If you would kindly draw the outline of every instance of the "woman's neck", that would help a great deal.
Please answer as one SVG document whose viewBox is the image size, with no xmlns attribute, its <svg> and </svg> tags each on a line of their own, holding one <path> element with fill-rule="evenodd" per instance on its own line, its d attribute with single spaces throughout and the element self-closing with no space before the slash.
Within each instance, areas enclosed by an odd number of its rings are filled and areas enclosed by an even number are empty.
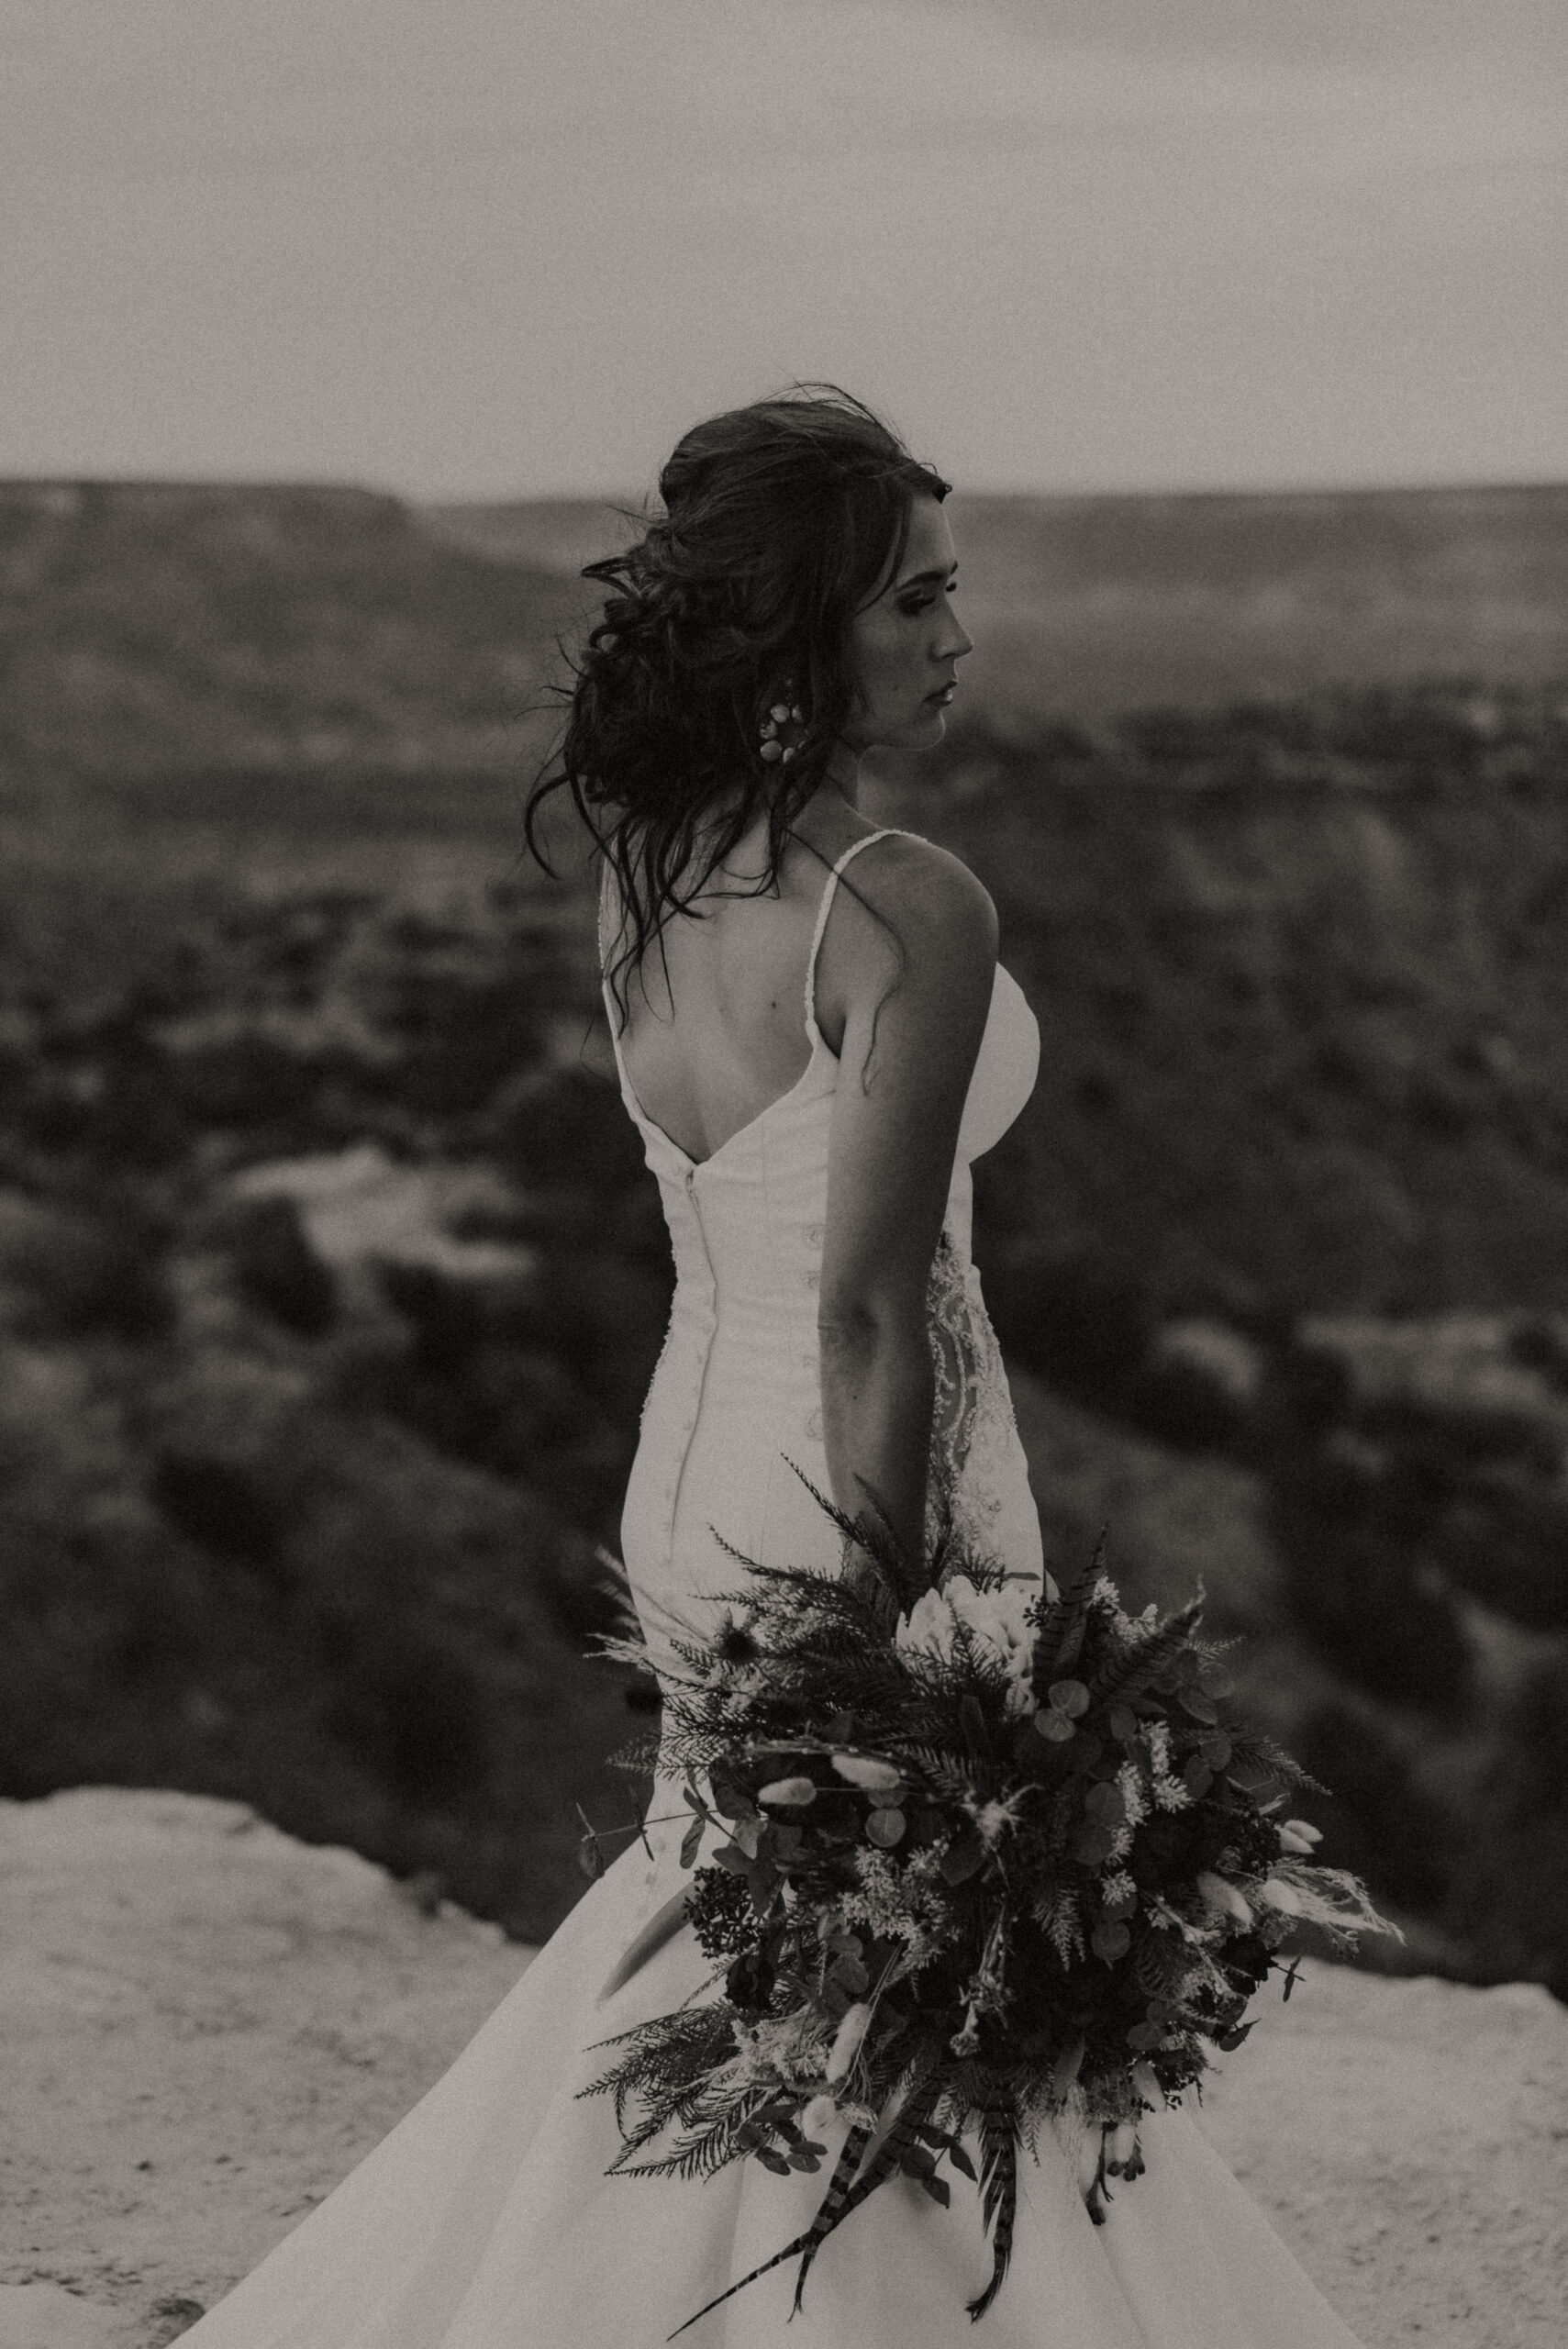
<svg viewBox="0 0 1568 2349">
<path fill-rule="evenodd" d="M 820 784 L 797 813 L 791 829 L 799 832 L 801 817 L 815 809 L 815 822 L 828 818 L 835 804 L 859 814 L 860 754 L 843 744 L 836 747 Z M 766 808 L 757 811 L 744 834 L 723 861 L 722 874 L 740 884 L 762 876 L 768 852 L 769 819 Z M 733 810 L 728 803 L 710 811 L 707 822 L 699 828 L 694 846 L 694 862 L 700 863 L 709 843 L 720 835 Z M 753 874 L 751 867 L 759 855 L 763 861 Z"/>
<path fill-rule="evenodd" d="M 852 808 L 858 808 L 860 783 L 861 753 L 840 740 L 835 744 L 828 761 L 822 788 L 834 790 Z"/>
</svg>

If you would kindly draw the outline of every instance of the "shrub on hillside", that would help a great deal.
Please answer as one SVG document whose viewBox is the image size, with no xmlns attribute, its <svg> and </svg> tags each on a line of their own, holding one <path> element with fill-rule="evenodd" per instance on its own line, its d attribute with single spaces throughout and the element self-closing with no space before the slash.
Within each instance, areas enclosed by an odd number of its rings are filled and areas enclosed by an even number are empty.
<svg viewBox="0 0 1568 2349">
<path fill-rule="evenodd" d="M 150 1481 L 150 1497 L 171 1523 L 199 1547 L 288 1582 L 290 1578 L 279 1564 L 279 1553 L 285 1529 L 284 1511 L 265 1481 L 239 1462 L 169 1450 L 157 1460 Z"/>
<path fill-rule="evenodd" d="M 356 1626 L 341 1664 L 345 1680 L 323 1715 L 323 1727 L 361 1765 L 392 1787 L 402 1800 L 420 1809 L 470 1803 L 482 1792 L 492 1764 L 484 1706 L 473 1675 L 458 1658 L 410 1637 L 390 1635 L 378 1628 Z"/>
<path fill-rule="evenodd" d="M 1482 1789 L 1485 1823 L 1470 1839 L 1453 1904 L 1453 1922 L 1491 1977 L 1543 1980 L 1558 1998 L 1568 2003 L 1568 1658 L 1561 1655 L 1539 1668 L 1518 1693 L 1505 1721 L 1497 1757 Z"/>
<path fill-rule="evenodd" d="M 1345 1419 L 1352 1408 L 1353 1391 L 1350 1373 L 1339 1356 L 1287 1338 L 1268 1358 L 1259 1400 L 1259 1424 L 1265 1445 L 1283 1447 L 1288 1453 L 1318 1442 L 1330 1428 Z"/>
<path fill-rule="evenodd" d="M 95 1048 L 84 1045 L 66 1056 L 44 1058 L 14 1113 L 16 1125 L 38 1152 L 118 1175 L 152 1175 L 180 1162 L 195 1139 L 164 1057 L 141 1042 L 107 1039 Z"/>
<path fill-rule="evenodd" d="M 670 1309 L 670 1284 L 641 1264 L 608 1252 L 554 1252 L 540 1263 L 536 1276 L 518 1290 L 500 1322 L 501 1333 L 526 1347 L 550 1354 L 566 1365 L 615 1424 L 635 1436 L 646 1394 L 664 1338 Z"/>
<path fill-rule="evenodd" d="M 126 1597 L 118 1625 L 104 1648 L 104 1675 L 112 1688 L 139 1694 L 184 1683 L 203 1647 L 200 1628 L 179 1593 L 150 1575 L 143 1587 Z"/>
<path fill-rule="evenodd" d="M 1285 1567 L 1285 1593 L 1292 1619 L 1322 1655 L 1370 1693 L 1388 1700 L 1416 1706 L 1451 1721 L 1464 1717 L 1472 1697 L 1473 1660 L 1456 1609 L 1445 1588 L 1411 1550 L 1375 1525 L 1376 1482 L 1341 1462 L 1308 1454 L 1274 1479 L 1271 1524 Z"/>
<path fill-rule="evenodd" d="M 1181 1451 L 1228 1451 L 1236 1447 L 1249 1423 L 1249 1413 L 1214 1374 L 1197 1362 L 1176 1357 L 1149 1363 L 1135 1378 L 1129 1398 L 1129 1413 L 1140 1429 Z"/>
<path fill-rule="evenodd" d="M 378 1364 L 356 1361 L 353 1387 L 358 1402 L 390 1412 L 442 1451 L 536 1489 L 578 1528 L 606 1542 L 617 1540 L 621 1493 L 631 1458 L 643 1397 L 662 1338 L 668 1297 L 650 1274 L 613 1257 L 547 1256 L 534 1276 L 503 1289 L 455 1279 L 426 1265 L 386 1264 L 380 1273 L 386 1299 L 415 1326 L 414 1350 L 390 1347 Z"/>
<path fill-rule="evenodd" d="M 1507 1344 L 1511 1358 L 1524 1366 L 1540 1371 L 1556 1388 L 1568 1388 L 1568 1336 L 1559 1320 L 1529 1318 L 1512 1328 Z"/>
<path fill-rule="evenodd" d="M 300 1392 L 299 1361 L 271 1345 L 257 1361 L 216 1351 L 149 1377 L 149 1364 L 110 1355 L 95 1382 L 60 1389 L 53 1401 L 83 1416 L 64 1464 L 0 1494 L 0 1793 L 27 1798 L 79 1783 L 171 1786 L 250 1801 L 294 1833 L 353 1847 L 398 1869 L 438 1871 L 451 1896 L 536 1939 L 579 1891 L 573 1798 L 618 1817 L 624 1781 L 599 1765 L 628 1733 L 619 1675 L 584 1660 L 600 1570 L 590 1547 L 529 1493 L 440 1458 L 388 1419 L 336 1409 L 325 1393 Z M 117 1424 L 126 1442 L 117 1488 L 106 1433 Z"/>
<path fill-rule="evenodd" d="M 1443 1811 L 1412 1785 L 1404 1758 L 1385 1734 L 1362 1713 L 1332 1703 L 1316 1709 L 1297 1734 L 1296 1750 L 1306 1769 L 1332 1791 L 1307 1805 L 1326 1836 L 1320 1855 L 1327 1864 L 1349 1868 L 1365 1877 L 1377 1894 L 1397 1906 L 1423 1914 L 1433 1913 L 1446 1896 L 1451 1874 L 1453 1831 Z"/>
<path fill-rule="evenodd" d="M 429 1264 L 392 1258 L 377 1265 L 377 1278 L 385 1300 L 410 1321 L 417 1336 L 414 1362 L 419 1370 L 437 1375 L 459 1370 L 487 1335 L 492 1326 L 484 1285 L 479 1281 L 458 1279 Z"/>
<path fill-rule="evenodd" d="M 1555 1822 L 1568 1838 L 1568 1657 L 1560 1656 L 1536 1672 L 1518 1692 L 1506 1722 L 1503 1756 L 1497 1773 L 1497 1786 L 1507 1800 L 1511 1823 L 1521 1828 L 1543 1821 Z"/>
<path fill-rule="evenodd" d="M 514 979 L 415 970 L 405 971 L 381 1010 L 401 1048 L 401 1058 L 376 1089 L 393 1092 L 402 1106 L 418 1117 L 456 1119 L 484 1108 L 499 1086 L 536 1063 L 539 1049 L 534 1003 Z"/>
<path fill-rule="evenodd" d="M 1021 1365 L 1077 1401 L 1121 1417 L 1131 1413 L 1146 1369 L 1156 1324 L 1152 1299 L 1140 1281 L 1082 1252 L 1054 1259 L 1018 1255 L 988 1269 L 984 1278 L 989 1311 L 1003 1349 Z"/>
<path fill-rule="evenodd" d="M 1433 1545 L 1433 1554 L 1453 1581 L 1475 1598 L 1528 1629 L 1539 1631 L 1568 1631 L 1568 1508 L 1557 1494 L 1499 1492 L 1482 1504 L 1453 1510 Z"/>
<path fill-rule="evenodd" d="M 295 1051 L 260 1033 L 241 1033 L 174 1055 L 171 1089 L 187 1123 L 198 1131 L 222 1128 L 251 1134 L 265 1132 L 284 1147 L 304 1146 L 321 1136 L 316 1106 L 328 1070 L 321 1060 Z"/>
<path fill-rule="evenodd" d="M 53 1210 L 40 1202 L 18 1202 L 18 1214 L 6 1217 L 0 1241 L 6 1278 L 20 1297 L 17 1324 L 29 1337 L 77 1339 L 106 1336 L 139 1344 L 166 1337 L 175 1319 L 164 1254 L 167 1233 L 160 1220 L 122 1201 L 106 1200 L 99 1212 Z"/>
<path fill-rule="evenodd" d="M 1467 1474 L 1498 1464 L 1518 1464 L 1531 1473 L 1551 1478 L 1558 1473 L 1562 1438 L 1538 1416 L 1526 1409 L 1470 1405 L 1460 1399 L 1432 1403 L 1412 1397 L 1402 1397 L 1359 1409 L 1355 1425 L 1377 1442 L 1395 1448 L 1403 1462 L 1419 1464 L 1455 1486 Z"/>
<path fill-rule="evenodd" d="M 247 1201 L 229 1222 L 228 1247 L 238 1288 L 247 1300 L 295 1334 L 309 1339 L 322 1337 L 333 1325 L 338 1310 L 337 1283 L 331 1271 L 309 1243 L 295 1200 L 283 1196 Z"/>
<path fill-rule="evenodd" d="M 584 1068 L 545 1071 L 514 1089 L 495 1137 L 495 1150 L 504 1168 L 527 1190 L 545 1190 L 568 1187 L 600 1201 L 611 1199 L 639 1181 L 649 1181 L 639 1140 L 614 1085 Z"/>
<path fill-rule="evenodd" d="M 983 1275 L 988 1311 L 1006 1355 L 1075 1401 L 1132 1425 L 1183 1451 L 1232 1450 L 1240 1442 L 1251 1415 L 1215 1367 L 1184 1353 L 1157 1351 L 1158 1318 L 1151 1294 L 1138 1279 L 1084 1253 L 1047 1259 L 1004 1252 Z"/>
<path fill-rule="evenodd" d="M 1340 1519 L 1353 1519 L 1372 1539 L 1430 1564 L 1475 1598 L 1533 1631 L 1568 1630 L 1568 1512 L 1560 1495 L 1561 1442 L 1553 1428 L 1526 1411 L 1400 1399 L 1362 1408 L 1353 1415 L 1353 1433 L 1381 1467 L 1320 1464 L 1307 1475 Z"/>
</svg>

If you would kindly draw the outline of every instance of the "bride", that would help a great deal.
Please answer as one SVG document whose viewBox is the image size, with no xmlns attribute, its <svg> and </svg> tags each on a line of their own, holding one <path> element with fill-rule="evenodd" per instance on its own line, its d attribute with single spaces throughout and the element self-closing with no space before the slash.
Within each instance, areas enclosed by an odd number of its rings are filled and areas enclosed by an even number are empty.
<svg viewBox="0 0 1568 2349">
<path fill-rule="evenodd" d="M 669 1335 L 648 1397 L 623 1521 L 624 1561 L 654 1661 L 739 1578 L 733 1556 L 856 1571 L 797 1469 L 860 1522 L 873 1495 L 913 1558 L 943 1510 L 1018 1572 L 1042 1573 L 1039 1526 L 1001 1365 L 970 1257 L 971 1162 L 1002 1137 L 1033 1087 L 1039 1032 L 1018 986 L 995 964 L 995 914 L 983 887 L 954 857 L 912 835 L 873 827 L 857 805 L 862 754 L 935 744 L 970 640 L 957 617 L 945 483 L 856 403 L 825 386 L 730 412 L 689 432 L 662 472 L 663 516 L 626 555 L 591 569 L 610 593 L 583 658 L 560 765 L 531 803 L 564 785 L 599 841 L 604 985 L 622 1095 L 662 1190 L 678 1275 Z M 821 2181 L 737 2163 L 702 2184 L 605 2175 L 620 2144 L 608 2100 L 578 2095 L 606 2060 L 597 2043 L 701 1992 L 706 1967 L 679 1914 L 678 1829 L 656 1823 L 588 1892 L 453 2066 L 384 2142 L 187 2337 L 210 2349 L 651 2349 L 809 2222 Z M 1348 2333 L 1184 2111 L 1145 2126 L 1147 2173 L 1091 2223 L 1065 2127 L 1022 2164 L 1013 2267 L 981 2331 L 992 2349 L 1355 2349 Z M 941 2349 L 971 2334 L 962 2310 L 990 2273 L 976 2199 L 960 2191 L 945 2213 L 896 2180 L 827 2243 L 793 2324 L 791 2270 L 778 2268 L 692 2327 L 693 2349 Z"/>
</svg>

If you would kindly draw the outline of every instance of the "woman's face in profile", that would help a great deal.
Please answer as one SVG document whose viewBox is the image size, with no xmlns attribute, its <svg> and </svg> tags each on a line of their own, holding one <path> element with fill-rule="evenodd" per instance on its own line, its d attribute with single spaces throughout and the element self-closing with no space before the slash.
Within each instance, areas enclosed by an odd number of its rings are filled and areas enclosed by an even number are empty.
<svg viewBox="0 0 1568 2349">
<path fill-rule="evenodd" d="M 913 500 L 906 544 L 897 569 L 873 601 L 854 617 L 850 632 L 850 659 L 856 684 L 856 702 L 843 739 L 856 753 L 875 747 L 918 749 L 940 741 L 945 729 L 944 710 L 952 695 L 958 662 L 973 648 L 952 607 L 957 565 L 945 508 L 934 496 L 921 495 Z"/>
</svg>

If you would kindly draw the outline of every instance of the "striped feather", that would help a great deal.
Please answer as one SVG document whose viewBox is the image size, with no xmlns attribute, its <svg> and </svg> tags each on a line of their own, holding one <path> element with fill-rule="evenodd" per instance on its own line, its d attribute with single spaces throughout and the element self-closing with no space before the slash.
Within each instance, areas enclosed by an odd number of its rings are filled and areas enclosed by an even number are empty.
<svg viewBox="0 0 1568 2349">
<path fill-rule="evenodd" d="M 672 2341 L 746 2287 L 796 2254 L 803 2254 L 803 2275 L 820 2244 L 846 2213 L 854 2176 L 872 2133 L 869 2128 L 859 2124 L 851 2130 L 837 2163 L 826 2195 L 809 2229 L 698 2310 L 667 2338 Z M 796 2306 L 799 2302 L 799 2287 L 797 2283 Z"/>
<path fill-rule="evenodd" d="M 800 2310 L 806 2276 L 819 2248 L 832 2231 L 896 2171 L 903 2158 L 917 2143 L 917 2132 L 935 2107 L 940 2090 L 934 2077 L 915 2090 L 864 2172 L 844 2194 L 828 2224 L 819 2223 L 826 2213 L 826 2204 L 808 2239 L 798 2273 L 792 2313 Z"/>
<path fill-rule="evenodd" d="M 981 2178 L 983 2221 L 993 2245 L 993 2272 L 985 2289 L 967 2309 L 973 2321 L 979 2321 L 994 2302 L 1006 2276 L 1012 2254 L 1017 2208 L 1017 2139 L 1010 2108 L 995 2096 L 981 2109 L 982 2166 Z"/>
</svg>

